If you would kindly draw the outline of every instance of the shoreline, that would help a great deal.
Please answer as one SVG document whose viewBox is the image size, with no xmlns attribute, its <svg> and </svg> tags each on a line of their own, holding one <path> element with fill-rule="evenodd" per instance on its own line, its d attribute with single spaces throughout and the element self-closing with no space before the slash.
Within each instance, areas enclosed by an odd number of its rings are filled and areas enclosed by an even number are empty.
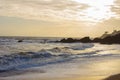
<svg viewBox="0 0 120 80">
<path fill-rule="evenodd" d="M 21 78 L 23 77 L 19 78 L 4 78 L 0 77 L 0 80 L 22 80 L 20 79 L 25 80 L 103 80 L 107 77 L 105 76 L 80 76 L 76 75 L 78 76 L 65 77 L 53 77 L 39 78 L 40 77 L 36 78 L 30 78 L 32 77 L 28 78 L 30 77 L 25 78 Z"/>
<path fill-rule="evenodd" d="M 39 78 L 35 78 L 35 80 L 115 80 L 120 80 L 120 72 L 119 74 L 115 74 L 114 76 L 114 74 L 110 76 L 78 76 L 64 77 L 53 77 Z M 14 79 L 12 78 L 13 79 L 7 78 L 6 79 L 1 77 L 0 76 L 0 80 L 17 80 L 15 79 L 19 80 L 23 79 L 21 80 L 34 80 L 33 78 L 27 78 L 29 77 L 25 78 L 21 78 L 17 79 L 19 78 Z"/>
</svg>

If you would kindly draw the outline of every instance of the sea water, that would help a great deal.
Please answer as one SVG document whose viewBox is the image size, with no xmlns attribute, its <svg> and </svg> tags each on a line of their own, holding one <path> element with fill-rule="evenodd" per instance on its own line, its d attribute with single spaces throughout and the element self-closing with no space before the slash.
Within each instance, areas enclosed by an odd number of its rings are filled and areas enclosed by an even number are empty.
<svg viewBox="0 0 120 80">
<path fill-rule="evenodd" d="M 15 37 L 1 37 L 0 40 L 0 79 L 3 80 L 40 80 L 46 78 L 58 78 L 78 76 L 80 77 L 91 76 L 107 76 L 115 74 L 118 74 L 120 71 L 119 66 L 120 68 L 120 45 L 118 44 L 106 45 L 108 44 L 90 43 L 59 43 L 54 41 L 59 40 L 61 39 L 59 38 L 31 38 L 21 37 L 23 38 Z M 19 38 L 20 39 L 24 40 L 22 42 L 18 42 Z"/>
</svg>

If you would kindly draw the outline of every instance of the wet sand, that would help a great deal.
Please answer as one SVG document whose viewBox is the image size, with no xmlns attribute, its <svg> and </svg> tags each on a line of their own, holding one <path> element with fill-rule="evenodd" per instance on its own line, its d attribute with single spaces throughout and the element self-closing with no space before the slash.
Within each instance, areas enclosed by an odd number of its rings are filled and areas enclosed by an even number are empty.
<svg viewBox="0 0 120 80">
<path fill-rule="evenodd" d="M 104 76 L 85 76 L 81 77 L 75 77 L 63 78 L 49 78 L 47 79 L 48 78 L 44 79 L 36 79 L 39 80 L 102 80 L 106 77 Z"/>
<path fill-rule="evenodd" d="M 31 78 L 21 79 L 8 79 L 0 78 L 0 80 L 120 80 L 120 74 L 116 74 L 118 75 L 107 76 L 109 77 L 103 76 L 89 76 L 75 77 L 70 77 L 56 78 L 35 78 L 33 79 L 34 78 L 29 79 Z"/>
<path fill-rule="evenodd" d="M 7 79 L 1 78 L 0 80 L 102 80 L 106 77 L 104 76 L 83 76 L 81 77 L 69 77 L 57 78 L 53 77 L 55 78 L 28 78 L 24 79 L 26 78 L 22 79 L 23 78 L 19 79 Z M 107 80 L 107 79 L 106 78 L 106 80 Z"/>
<path fill-rule="evenodd" d="M 22 80 L 120 80 L 120 74 L 115 74 L 117 75 L 107 76 L 109 77 L 103 76 L 88 76 L 74 77 L 70 77 L 56 78 L 37 78 L 31 79 L 33 78 L 29 79 L 31 78 L 27 79 L 23 79 Z M 16 80 L 16 79 L 1 79 L 0 80 Z M 21 80 L 21 79 L 17 79 L 18 80 Z"/>
</svg>

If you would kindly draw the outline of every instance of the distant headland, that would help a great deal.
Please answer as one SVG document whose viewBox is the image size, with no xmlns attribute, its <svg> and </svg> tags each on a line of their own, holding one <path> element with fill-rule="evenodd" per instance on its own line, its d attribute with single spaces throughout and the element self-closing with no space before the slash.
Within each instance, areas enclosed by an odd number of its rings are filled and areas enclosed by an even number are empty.
<svg viewBox="0 0 120 80">
<path fill-rule="evenodd" d="M 106 32 L 100 37 L 97 37 L 93 39 L 92 39 L 88 36 L 89 37 L 84 37 L 80 39 L 66 38 L 61 39 L 60 41 L 56 41 L 56 42 L 69 43 L 81 42 L 84 43 L 95 43 L 108 44 L 120 44 L 120 30 L 116 31 L 118 30 L 114 30 L 113 32 L 109 34 L 110 33 Z"/>
</svg>

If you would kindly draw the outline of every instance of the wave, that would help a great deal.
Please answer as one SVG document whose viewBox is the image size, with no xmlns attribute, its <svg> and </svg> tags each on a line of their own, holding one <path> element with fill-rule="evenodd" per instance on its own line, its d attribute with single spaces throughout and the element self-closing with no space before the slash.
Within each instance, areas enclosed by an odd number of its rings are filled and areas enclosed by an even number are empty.
<svg viewBox="0 0 120 80">
<path fill-rule="evenodd" d="M 60 63 L 63 62 L 70 61 L 77 58 L 89 58 L 96 57 L 107 56 L 111 56 L 111 54 L 98 54 L 99 50 L 101 52 L 105 51 L 104 49 L 97 49 L 102 47 L 99 46 L 101 45 L 95 46 L 95 44 L 89 43 L 73 43 L 69 44 L 65 43 L 64 44 L 60 43 L 47 43 L 43 44 L 39 43 L 27 43 L 25 42 L 21 43 L 17 43 L 7 42 L 9 43 L 1 44 L 0 49 L 0 72 L 3 72 L 11 70 L 16 70 L 28 68 L 33 67 L 40 66 L 44 66 L 50 64 Z M 86 50 L 87 48 L 89 49 L 88 51 Z M 104 50 L 102 51 L 100 50 Z M 116 47 L 115 48 L 116 50 Z"/>
<path fill-rule="evenodd" d="M 93 44 L 87 44 L 89 43 L 84 44 L 80 43 L 68 44 L 54 43 L 44 43 L 46 44 L 40 43 L 28 43 L 24 42 L 20 43 L 12 42 L 5 43 L 7 42 L 0 44 L 0 55 L 3 54 L 17 53 L 22 52 L 32 52 L 30 51 L 35 52 L 37 52 L 41 50 L 46 50 L 46 49 L 52 52 L 57 53 L 61 52 L 62 53 L 71 53 L 71 51 L 76 50 L 84 50 L 88 48 L 91 48 L 95 45 Z"/>
<path fill-rule="evenodd" d="M 43 66 L 45 65 L 59 63 L 63 62 L 70 61 L 73 59 L 80 58 L 86 58 L 97 57 L 106 56 L 110 56 L 114 54 L 103 54 L 105 55 L 101 54 L 96 54 L 96 52 L 87 53 L 79 54 L 78 54 L 62 53 L 57 55 L 52 53 L 52 52 L 44 50 L 42 50 L 38 52 L 24 52 L 16 53 L 8 55 L 4 55 L 0 56 L 0 72 L 3 72 L 11 70 L 16 70 L 28 68 L 33 67 L 39 66 Z"/>
<path fill-rule="evenodd" d="M 66 54 L 54 55 L 50 53 L 45 51 L 46 52 L 40 51 L 42 52 L 25 52 L 17 53 L 9 55 L 4 55 L 0 56 L 0 72 L 2 72 L 15 69 L 18 70 L 16 69 L 20 69 L 36 66 L 40 66 L 48 64 L 56 63 L 61 62 L 72 59 L 68 56 L 70 56 L 70 54 Z"/>
<path fill-rule="evenodd" d="M 90 43 L 82 44 L 81 42 L 81 45 L 79 44 L 69 47 L 74 50 L 83 50 L 87 48 L 90 48 L 94 46 L 95 45 Z"/>
<path fill-rule="evenodd" d="M 67 46 L 66 44 L 64 47 L 55 47 L 51 49 L 43 49 L 43 52 L 45 50 L 49 51 L 53 53 L 72 53 L 72 51 L 77 50 L 85 50 L 85 49 L 94 47 L 94 44 L 88 44 L 90 43 L 84 44 L 80 43 L 82 44 L 76 44 Z"/>
</svg>

